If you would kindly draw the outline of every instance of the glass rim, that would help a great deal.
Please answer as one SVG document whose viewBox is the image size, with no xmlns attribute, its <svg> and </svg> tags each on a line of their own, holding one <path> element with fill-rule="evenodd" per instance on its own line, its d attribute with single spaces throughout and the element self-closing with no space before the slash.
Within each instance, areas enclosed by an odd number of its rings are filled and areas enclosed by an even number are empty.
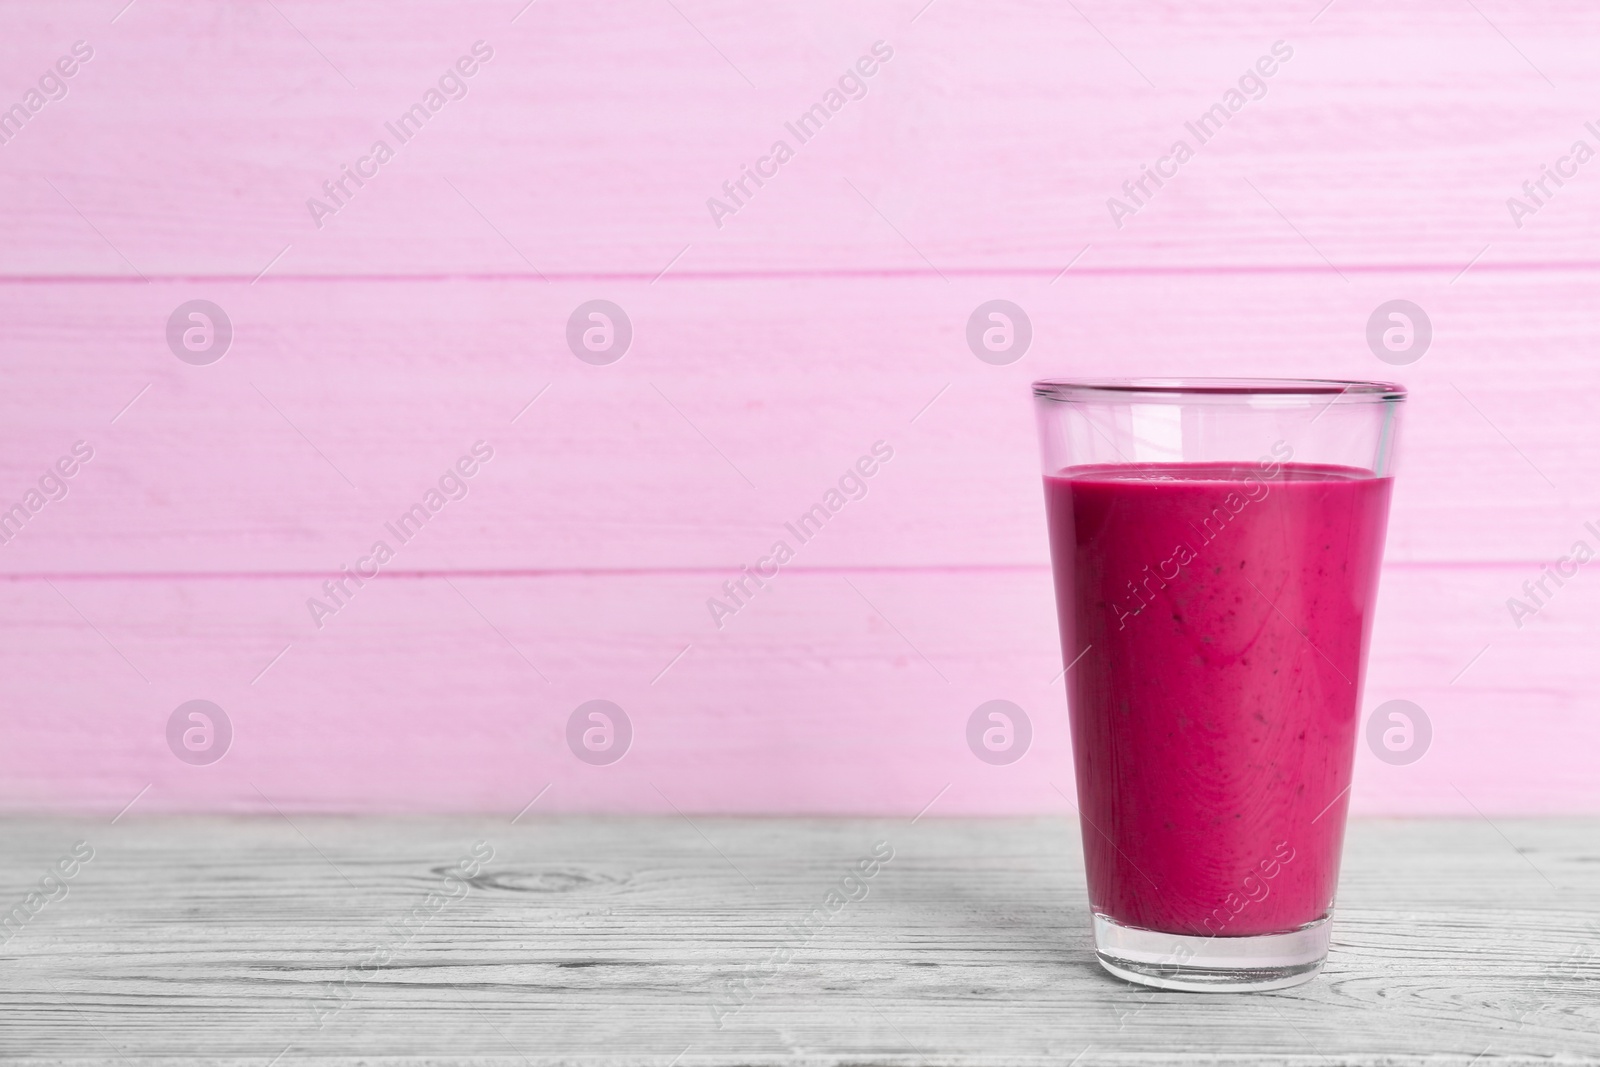
<svg viewBox="0 0 1600 1067">
<path fill-rule="evenodd" d="M 1390 382 L 1330 379 L 1251 378 L 1217 378 L 1040 379 L 1032 383 L 1033 397 L 1060 402 L 1167 402 L 1206 399 L 1232 399 L 1258 396 L 1290 401 L 1301 399 L 1326 403 L 1397 402 L 1405 400 L 1408 392 L 1403 385 Z"/>
</svg>

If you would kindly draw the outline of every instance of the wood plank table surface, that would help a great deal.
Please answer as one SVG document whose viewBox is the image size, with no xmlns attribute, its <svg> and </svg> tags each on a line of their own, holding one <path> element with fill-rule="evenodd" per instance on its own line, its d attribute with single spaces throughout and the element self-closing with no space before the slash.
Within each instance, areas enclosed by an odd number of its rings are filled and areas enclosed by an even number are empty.
<svg viewBox="0 0 1600 1067">
<path fill-rule="evenodd" d="M 885 1064 L 1600 1064 L 1600 819 L 1355 820 L 1350 827 L 1330 963 L 1310 985 L 1268 994 L 1205 995 L 1145 990 L 1107 976 L 1093 959 L 1077 828 L 1064 819 L 784 819 L 689 817 L 180 817 L 126 815 L 117 821 L 12 815 L 0 821 L 0 897 L 7 907 L 0 947 L 0 1061 L 22 1064 L 597 1064 L 654 1067 Z"/>
</svg>

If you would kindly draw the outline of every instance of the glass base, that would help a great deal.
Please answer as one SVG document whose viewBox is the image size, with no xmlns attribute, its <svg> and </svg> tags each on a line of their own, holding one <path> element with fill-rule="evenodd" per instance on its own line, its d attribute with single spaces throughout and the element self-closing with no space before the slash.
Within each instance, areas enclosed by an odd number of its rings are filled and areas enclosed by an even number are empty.
<svg viewBox="0 0 1600 1067">
<path fill-rule="evenodd" d="M 1109 972 L 1127 981 L 1165 989 L 1206 992 L 1226 992 L 1281 989 L 1305 983 L 1314 977 L 1326 959 L 1330 936 L 1330 920 L 1326 917 L 1288 933 L 1227 937 L 1196 936 L 1165 933 L 1122 925 L 1098 913 L 1094 917 L 1095 947 L 1100 964 Z"/>
</svg>

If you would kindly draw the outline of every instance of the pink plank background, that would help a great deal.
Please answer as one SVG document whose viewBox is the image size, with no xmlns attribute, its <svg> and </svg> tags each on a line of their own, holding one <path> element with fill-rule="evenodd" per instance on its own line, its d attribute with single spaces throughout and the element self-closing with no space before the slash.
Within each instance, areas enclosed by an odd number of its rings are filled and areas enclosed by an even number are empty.
<svg viewBox="0 0 1600 1067">
<path fill-rule="evenodd" d="M 9 506 L 80 439 L 95 456 L 0 553 L 0 803 L 9 808 L 270 810 L 519 809 L 538 793 L 547 810 L 849 811 L 1019 812 L 1063 809 L 1071 776 L 1026 382 L 1048 374 L 1395 377 L 1414 391 L 1364 710 L 1404 697 L 1428 711 L 1435 739 L 1421 762 L 1394 768 L 1361 750 L 1353 810 L 1372 813 L 1600 811 L 1596 574 L 1585 570 L 1519 630 L 1504 603 L 1600 519 L 1600 436 L 1595 429 L 1600 159 L 1584 165 L 1516 227 L 1505 202 L 1600 124 L 1599 12 L 1577 3 L 1237 4 L 720 3 L 226 4 L 115 1 L 4 7 L 0 108 L 19 100 L 79 40 L 95 54 L 0 150 L 0 505 Z M 895 458 L 759 598 L 717 630 L 704 603 L 880 439 Z M 479 439 L 496 456 L 383 574 L 319 630 L 304 604 Z M 895 53 L 836 117 L 720 228 L 705 204 L 879 40 Z M 495 52 L 452 100 L 320 229 L 305 205 L 478 40 Z M 1105 204 L 1281 39 L 1294 55 L 1137 215 L 1114 226 Z M 998 296 L 1022 304 L 1036 328 L 1032 350 L 1008 368 L 979 363 L 962 336 L 971 309 Z M 564 742 L 568 713 L 592 697 L 617 701 L 634 722 L 633 749 L 606 768 L 580 764 Z M 1003 696 L 1033 719 L 1033 749 L 1007 768 L 979 763 L 962 738 L 972 708 Z M 163 332 L 174 307 L 200 297 L 224 307 L 236 333 L 225 359 L 201 368 L 174 359 Z M 1399 296 L 1428 310 L 1436 339 L 1420 363 L 1391 368 L 1365 346 L 1367 315 Z M 590 367 L 565 347 L 568 314 L 595 297 L 624 306 L 636 336 L 620 363 Z M 225 707 L 236 735 L 220 763 L 190 767 L 166 748 L 167 716 L 196 697 Z"/>
</svg>

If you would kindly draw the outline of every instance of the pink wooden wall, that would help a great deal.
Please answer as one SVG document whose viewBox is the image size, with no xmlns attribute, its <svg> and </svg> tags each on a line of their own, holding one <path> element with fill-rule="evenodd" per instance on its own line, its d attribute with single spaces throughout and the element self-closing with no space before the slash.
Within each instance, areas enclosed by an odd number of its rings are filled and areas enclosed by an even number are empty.
<svg viewBox="0 0 1600 1067">
<path fill-rule="evenodd" d="M 1580 166 L 1516 225 L 1506 201 L 1583 141 L 1600 149 L 1599 10 L 1574 2 L 1175 4 L 659 0 L 336 4 L 98 0 L 0 9 L 0 106 L 41 104 L 0 148 L 0 508 L 13 505 L 80 440 L 94 455 L 0 552 L 0 804 L 15 808 L 160 809 L 519 809 L 548 785 L 538 810 L 905 812 L 1063 811 L 1071 777 L 1027 381 L 1050 374 L 1395 377 L 1414 391 L 1364 711 L 1401 697 L 1425 708 L 1435 736 L 1421 761 L 1393 767 L 1361 749 L 1353 809 L 1370 813 L 1599 810 L 1600 562 L 1582 570 L 1518 629 L 1505 603 L 1599 521 L 1600 160 Z M 705 603 L 881 439 L 894 457 L 750 605 L 716 629 Z M 305 602 L 481 439 L 494 457 L 339 613 L 314 626 Z M 1106 206 L 1279 41 L 1293 57 L 1119 229 Z M 1033 719 L 1032 750 L 1009 767 L 980 763 L 963 740 L 970 711 L 995 697 L 1016 701 Z M 1409 367 L 1380 363 L 1363 336 L 1372 309 L 1395 297 L 1417 301 L 1435 324 L 1432 349 Z M 1009 367 L 981 363 L 965 346 L 968 313 L 995 297 L 1021 304 L 1035 327 L 1031 350 Z M 568 751 L 567 716 L 595 697 L 626 708 L 635 736 L 621 762 L 590 767 Z M 635 336 L 619 363 L 590 366 L 567 350 L 567 316 L 594 298 L 625 307 Z M 168 716 L 192 698 L 225 708 L 235 736 L 221 762 L 189 766 L 168 750 Z M 168 315 L 196 298 L 225 308 L 235 337 L 220 362 L 191 366 L 167 347 Z M 405 145 L 384 131 L 481 40 L 493 54 Z M 893 53 L 804 145 L 786 128 L 881 40 Z M 383 137 L 396 151 L 334 214 L 315 221 L 306 202 Z M 706 202 L 783 138 L 794 154 L 719 227 Z M 94 54 L 58 83 L 47 75 L 82 40 Z"/>
</svg>

